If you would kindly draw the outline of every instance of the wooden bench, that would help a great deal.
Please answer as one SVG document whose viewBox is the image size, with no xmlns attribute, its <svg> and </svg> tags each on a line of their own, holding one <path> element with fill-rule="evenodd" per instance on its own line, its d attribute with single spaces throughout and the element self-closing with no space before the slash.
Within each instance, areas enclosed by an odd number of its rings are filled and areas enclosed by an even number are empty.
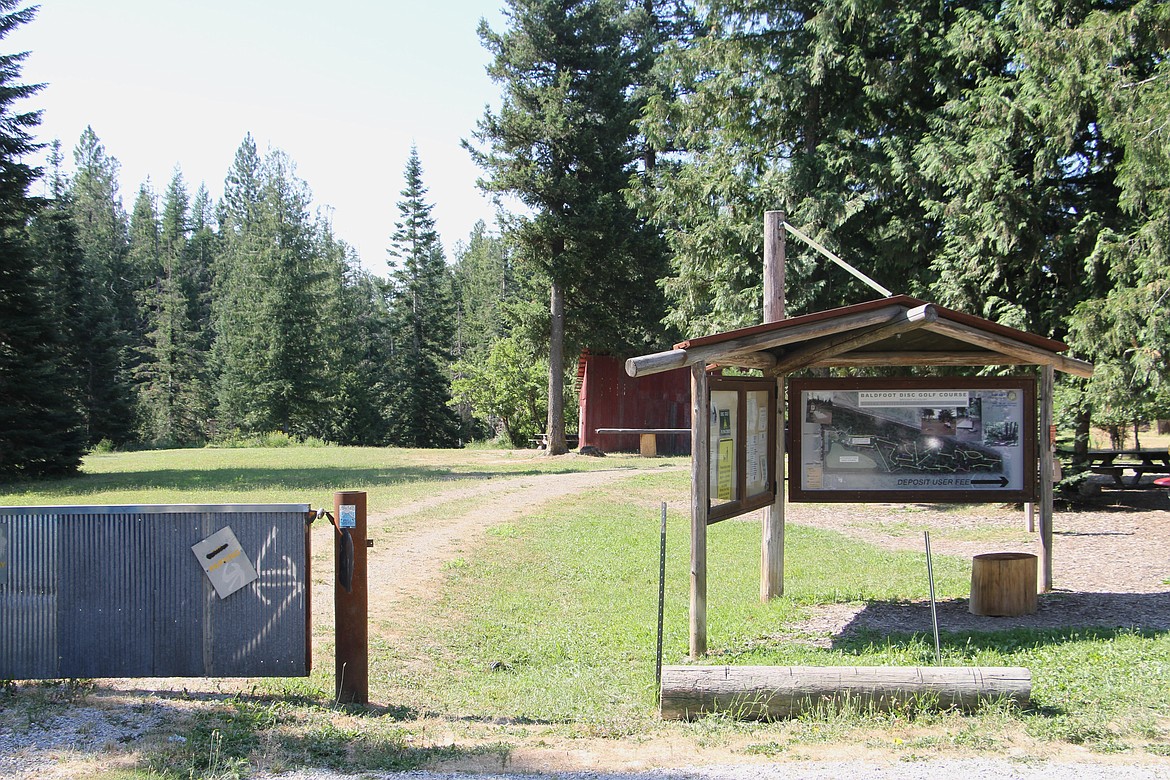
<svg viewBox="0 0 1170 780">
<path fill-rule="evenodd" d="M 596 434 L 639 434 L 640 454 L 644 457 L 657 457 L 657 434 L 691 434 L 691 428 L 597 428 Z"/>
</svg>

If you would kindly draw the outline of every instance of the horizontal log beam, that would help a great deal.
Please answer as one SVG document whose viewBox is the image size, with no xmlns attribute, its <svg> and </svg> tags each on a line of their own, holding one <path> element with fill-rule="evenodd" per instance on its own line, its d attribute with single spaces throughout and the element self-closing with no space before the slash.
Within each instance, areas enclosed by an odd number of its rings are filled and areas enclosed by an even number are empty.
<svg viewBox="0 0 1170 780">
<path fill-rule="evenodd" d="M 809 365 L 813 368 L 842 367 L 930 366 L 973 366 L 996 365 L 1035 365 L 1033 360 L 1003 354 L 983 351 L 961 352 L 858 352 L 854 351 L 846 354 L 820 359 Z"/>
<path fill-rule="evenodd" d="M 641 376 L 682 368 L 688 366 L 687 353 L 684 349 L 674 349 L 626 359 L 625 368 L 628 375 L 635 378 Z"/>
<path fill-rule="evenodd" d="M 1024 707 L 1030 701 L 1031 673 L 1023 667 L 776 667 L 752 666 L 735 667 L 669 666 L 662 669 L 661 716 L 667 719 L 689 719 L 708 713 L 726 713 L 738 719 L 758 720 L 790 718 L 829 702 L 861 709 L 890 709 L 914 700 L 943 709 L 975 710 L 984 703 L 1006 699 Z"/>
<path fill-rule="evenodd" d="M 686 349 L 689 362 L 704 362 L 711 363 L 740 358 L 746 353 L 756 353 L 777 347 L 806 341 L 886 323 L 906 310 L 906 306 L 890 305 L 867 311 L 830 319 L 816 321 L 794 326 L 781 327 L 718 343 Z M 781 326 L 783 320 L 775 324 Z"/>
<path fill-rule="evenodd" d="M 612 427 L 610 428 L 597 428 L 594 433 L 603 434 L 677 434 L 690 434 L 691 428 L 622 428 Z"/>
<path fill-rule="evenodd" d="M 708 365 L 712 367 L 730 367 L 759 369 L 765 372 L 773 371 L 777 362 L 776 357 L 768 352 L 758 352 L 756 353 L 744 353 L 736 355 L 730 355 L 715 361 L 711 361 Z"/>
<path fill-rule="evenodd" d="M 926 326 L 925 329 L 987 349 L 1024 359 L 1035 365 L 1051 365 L 1054 369 L 1067 373 L 1087 378 L 1093 375 L 1093 364 L 1063 356 L 1053 352 L 983 330 L 945 319 L 941 319 Z"/>
<path fill-rule="evenodd" d="M 676 349 L 627 359 L 625 369 L 629 376 L 636 377 L 677 369 L 703 362 L 701 359 L 695 358 L 694 351 Z M 754 368 L 766 371 L 772 370 L 776 363 L 776 358 L 768 352 L 750 352 L 722 356 L 717 359 L 705 361 L 712 367 L 730 366 L 746 368 Z"/>
</svg>

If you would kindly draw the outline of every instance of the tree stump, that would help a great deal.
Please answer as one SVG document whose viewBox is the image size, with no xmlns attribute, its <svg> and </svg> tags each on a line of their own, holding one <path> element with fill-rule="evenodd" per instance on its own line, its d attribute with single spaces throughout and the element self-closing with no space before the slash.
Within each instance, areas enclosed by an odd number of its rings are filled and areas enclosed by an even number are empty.
<svg viewBox="0 0 1170 780">
<path fill-rule="evenodd" d="M 1016 616 L 1034 613 L 1037 609 L 1037 555 L 1025 553 L 990 553 L 973 556 L 969 613 L 982 616 Z"/>
</svg>

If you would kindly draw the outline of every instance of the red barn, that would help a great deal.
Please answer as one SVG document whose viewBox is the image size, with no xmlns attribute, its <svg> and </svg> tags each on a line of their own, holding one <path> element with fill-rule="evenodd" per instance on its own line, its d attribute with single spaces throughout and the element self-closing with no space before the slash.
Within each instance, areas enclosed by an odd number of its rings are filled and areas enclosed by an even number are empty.
<svg viewBox="0 0 1170 780">
<path fill-rule="evenodd" d="M 683 368 L 634 379 L 626 374 L 623 360 L 612 356 L 594 355 L 585 352 L 579 358 L 577 376 L 579 391 L 579 446 L 593 446 L 603 451 L 639 451 L 639 434 L 597 434 L 598 428 L 676 428 L 689 429 L 691 416 L 690 387 L 690 370 Z M 658 453 L 680 455 L 690 453 L 690 434 L 658 434 Z"/>
</svg>

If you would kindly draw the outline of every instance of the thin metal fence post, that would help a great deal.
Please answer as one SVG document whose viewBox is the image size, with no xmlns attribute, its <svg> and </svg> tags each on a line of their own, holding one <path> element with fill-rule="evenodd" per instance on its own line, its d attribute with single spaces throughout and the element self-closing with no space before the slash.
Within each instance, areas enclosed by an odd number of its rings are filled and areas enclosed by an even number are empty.
<svg viewBox="0 0 1170 780">
<path fill-rule="evenodd" d="M 667 539 L 666 532 L 667 508 L 666 502 L 662 502 L 661 506 L 659 587 L 658 596 L 657 631 L 656 663 L 655 672 L 655 690 L 656 700 L 660 700 L 661 688 L 661 675 L 663 652 L 664 600 L 665 586 L 666 552 L 666 543 Z"/>
<path fill-rule="evenodd" d="M 941 666 L 942 664 L 938 622 L 936 604 L 936 600 L 929 531 L 924 531 L 927 567 L 932 620 L 936 661 L 936 665 Z"/>
</svg>

